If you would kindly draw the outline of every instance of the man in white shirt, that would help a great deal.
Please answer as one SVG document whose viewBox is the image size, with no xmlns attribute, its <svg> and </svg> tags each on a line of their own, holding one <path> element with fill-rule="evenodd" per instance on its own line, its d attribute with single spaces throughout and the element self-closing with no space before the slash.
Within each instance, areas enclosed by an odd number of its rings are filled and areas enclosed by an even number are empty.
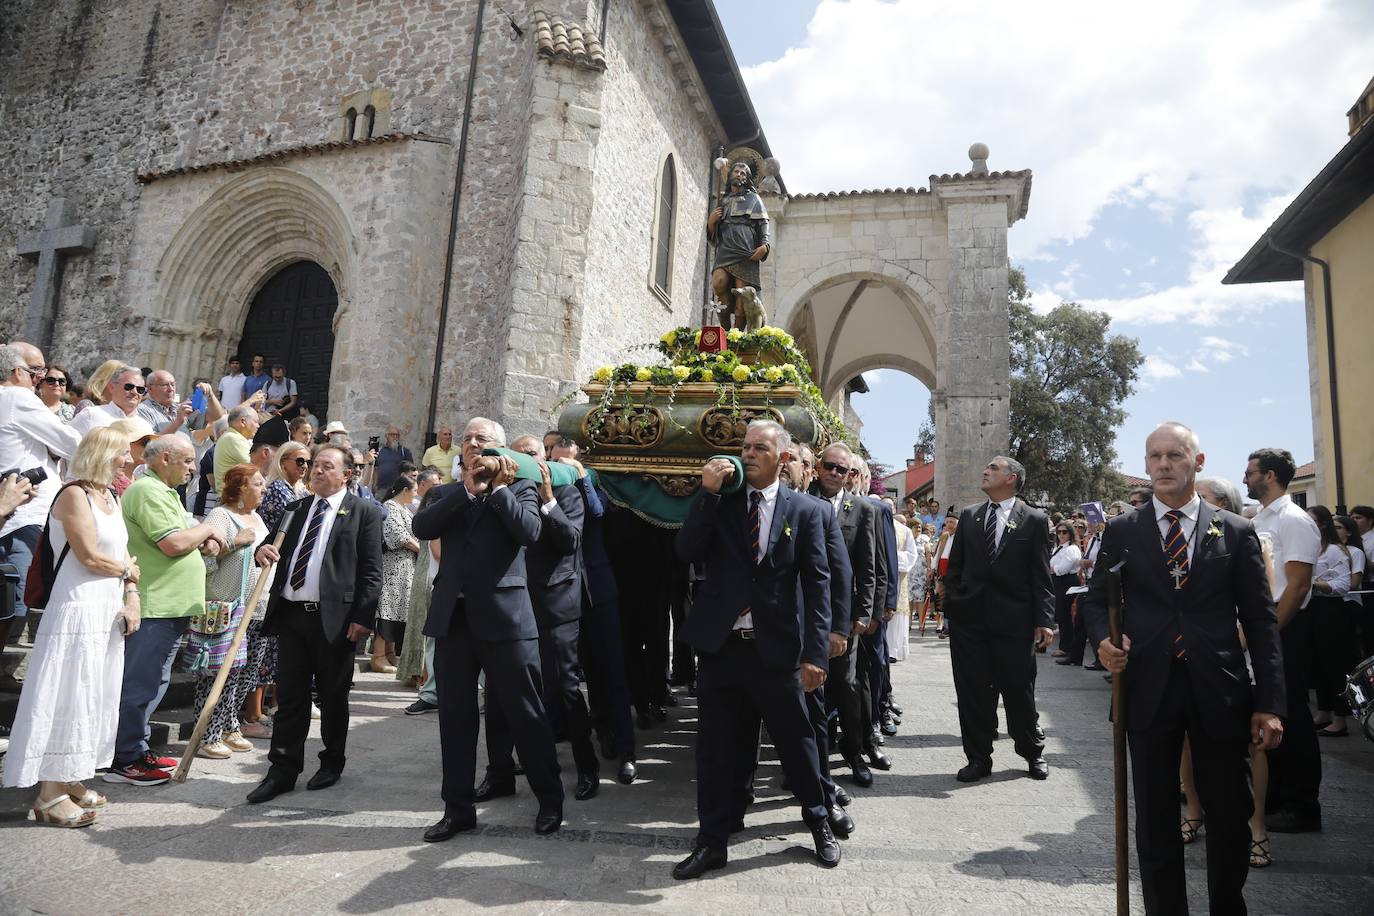
<svg viewBox="0 0 1374 916">
<path fill-rule="evenodd" d="M 1270 773 L 1266 827 L 1270 832 L 1304 832 L 1321 830 L 1321 810 L 1318 796 L 1321 778 L 1321 761 L 1316 732 L 1308 704 L 1308 659 L 1311 637 L 1311 617 L 1304 611 L 1311 594 L 1312 570 L 1322 550 L 1319 530 L 1304 510 L 1294 504 L 1285 491 L 1297 468 L 1289 451 L 1265 447 L 1250 454 L 1243 480 L 1249 496 L 1262 504 L 1253 524 L 1262 541 L 1269 543 L 1272 561 L 1272 587 L 1281 636 L 1287 699 L 1284 739 L 1277 749 L 1269 753 Z"/>
<path fill-rule="evenodd" d="M 278 363 L 272 367 L 271 378 L 264 387 L 266 398 L 264 408 L 269 414 L 278 415 L 288 418 L 293 417 L 298 398 L 296 381 L 286 377 L 284 364 Z"/>
<path fill-rule="evenodd" d="M 231 409 L 243 401 L 244 393 L 244 383 L 246 376 L 242 373 L 240 359 L 236 356 L 232 356 L 228 362 L 228 374 L 221 378 L 219 385 L 219 397 L 221 404 L 225 410 Z"/>
<path fill-rule="evenodd" d="M 32 498 L 15 509 L 0 528 L 0 561 L 14 565 L 19 576 L 14 615 L 0 620 L 0 648 L 4 645 L 14 622 L 26 616 L 27 610 L 22 601 L 22 589 L 36 545 L 51 506 L 61 486 L 57 459 L 72 459 L 81 437 L 44 405 L 35 392 L 35 386 L 46 374 L 44 356 L 36 347 L 18 341 L 0 348 L 0 461 L 0 472 L 42 470 L 47 476 L 32 491 Z"/>
<path fill-rule="evenodd" d="M 1356 505 L 1350 509 L 1350 516 L 1354 521 L 1360 535 L 1363 548 L 1367 561 L 1374 562 L 1374 507 L 1363 505 Z"/>
<path fill-rule="evenodd" d="M 107 399 L 105 404 L 88 407 L 77 414 L 70 424 L 81 439 L 93 429 L 110 425 L 118 420 L 134 416 L 140 403 L 148 392 L 140 369 L 126 365 L 115 372 L 102 395 Z"/>
</svg>

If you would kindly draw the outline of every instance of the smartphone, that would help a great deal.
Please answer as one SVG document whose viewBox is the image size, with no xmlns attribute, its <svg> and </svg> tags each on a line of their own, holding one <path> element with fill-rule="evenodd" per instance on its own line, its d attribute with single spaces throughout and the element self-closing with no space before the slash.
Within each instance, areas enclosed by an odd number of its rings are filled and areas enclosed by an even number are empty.
<svg viewBox="0 0 1374 916">
<path fill-rule="evenodd" d="M 378 436 L 370 436 L 368 442 L 368 451 L 375 451 L 380 448 L 381 438 Z"/>
<path fill-rule="evenodd" d="M 198 386 L 192 395 L 191 402 L 193 409 L 198 412 L 204 412 L 206 406 L 206 402 L 204 393 Z"/>
</svg>

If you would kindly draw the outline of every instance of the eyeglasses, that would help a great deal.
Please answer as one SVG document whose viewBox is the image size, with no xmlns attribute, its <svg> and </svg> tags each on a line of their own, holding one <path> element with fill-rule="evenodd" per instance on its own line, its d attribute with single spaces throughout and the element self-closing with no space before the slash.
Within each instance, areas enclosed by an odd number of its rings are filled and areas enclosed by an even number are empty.
<svg viewBox="0 0 1374 916">
<path fill-rule="evenodd" d="M 35 379 L 46 374 L 48 367 L 40 365 L 41 366 L 24 366 L 25 371 L 29 372 Z"/>
<path fill-rule="evenodd" d="M 125 383 L 122 389 L 126 392 L 135 392 L 139 397 L 146 395 L 148 389 L 144 386 L 136 385 L 132 383 Z"/>
<path fill-rule="evenodd" d="M 463 437 L 461 441 L 465 444 L 470 442 L 479 445 L 485 445 L 494 441 L 494 437 L 478 434 L 471 434 Z"/>
<path fill-rule="evenodd" d="M 43 384 L 53 387 L 66 387 L 69 383 L 66 378 L 55 378 L 49 377 L 41 380 Z"/>
<path fill-rule="evenodd" d="M 298 468 L 308 468 L 312 466 L 313 462 L 312 460 L 301 457 L 297 457 L 292 460 Z"/>
<path fill-rule="evenodd" d="M 846 475 L 852 470 L 844 465 L 830 461 L 822 460 L 821 465 L 828 471 Z"/>
</svg>

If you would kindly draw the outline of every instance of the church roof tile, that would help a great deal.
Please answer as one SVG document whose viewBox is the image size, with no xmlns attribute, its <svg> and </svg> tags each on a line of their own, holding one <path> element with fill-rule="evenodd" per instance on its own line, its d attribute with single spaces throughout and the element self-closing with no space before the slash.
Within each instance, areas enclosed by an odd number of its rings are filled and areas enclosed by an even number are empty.
<svg viewBox="0 0 1374 916">
<path fill-rule="evenodd" d="M 153 170 L 136 175 L 136 180 L 142 185 L 161 179 L 216 170 L 235 171 L 250 167 L 293 158 L 356 147 L 401 142 L 424 137 L 418 134 L 395 132 L 369 138 L 344 141 L 336 141 L 285 148 L 251 157 L 185 166 L 164 170 Z"/>
<path fill-rule="evenodd" d="M 935 175 L 930 176 L 931 183 L 939 182 L 946 183 L 953 182 L 1011 178 L 1024 180 L 1020 218 L 1026 215 L 1032 176 L 1032 171 L 1028 169 L 1023 170 L 997 171 L 982 173 L 962 173 Z M 807 193 L 787 195 L 789 200 L 825 200 L 866 195 L 889 194 L 926 195 L 931 193 L 928 188 L 905 188 L 867 189 Z"/>
<path fill-rule="evenodd" d="M 559 19 L 552 19 L 544 10 L 536 10 L 533 15 L 534 33 L 537 52 L 543 58 L 584 68 L 604 71 L 606 67 L 606 57 L 600 40 L 591 28 Z"/>
</svg>

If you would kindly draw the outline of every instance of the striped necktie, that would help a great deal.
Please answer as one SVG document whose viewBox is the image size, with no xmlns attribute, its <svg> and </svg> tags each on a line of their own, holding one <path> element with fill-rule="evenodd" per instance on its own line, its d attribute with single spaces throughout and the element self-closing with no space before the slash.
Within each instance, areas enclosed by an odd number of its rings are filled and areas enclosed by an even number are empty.
<svg viewBox="0 0 1374 916">
<path fill-rule="evenodd" d="M 750 493 L 749 523 L 751 535 L 752 558 L 756 564 L 760 562 L 761 518 L 761 512 L 760 508 L 763 497 L 762 492 L 755 490 Z"/>
<path fill-rule="evenodd" d="M 985 522 L 985 541 L 987 554 L 990 560 L 997 554 L 997 522 L 998 504 L 990 502 Z"/>
<path fill-rule="evenodd" d="M 317 498 L 315 508 L 311 516 L 294 564 L 289 582 L 291 589 L 298 591 L 304 587 L 308 565 L 321 530 L 323 521 L 328 510 L 328 501 L 323 498 Z"/>
<path fill-rule="evenodd" d="M 1163 514 L 1169 525 L 1165 537 L 1164 551 L 1169 565 L 1169 572 L 1174 580 L 1174 588 L 1179 591 L 1187 584 L 1189 569 L 1189 562 L 1187 550 L 1188 544 L 1182 529 L 1181 520 L 1183 513 L 1179 510 L 1171 510 Z M 1174 644 L 1176 658 L 1183 659 L 1187 652 L 1182 643 L 1183 635 L 1181 631 L 1175 637 Z"/>
</svg>

